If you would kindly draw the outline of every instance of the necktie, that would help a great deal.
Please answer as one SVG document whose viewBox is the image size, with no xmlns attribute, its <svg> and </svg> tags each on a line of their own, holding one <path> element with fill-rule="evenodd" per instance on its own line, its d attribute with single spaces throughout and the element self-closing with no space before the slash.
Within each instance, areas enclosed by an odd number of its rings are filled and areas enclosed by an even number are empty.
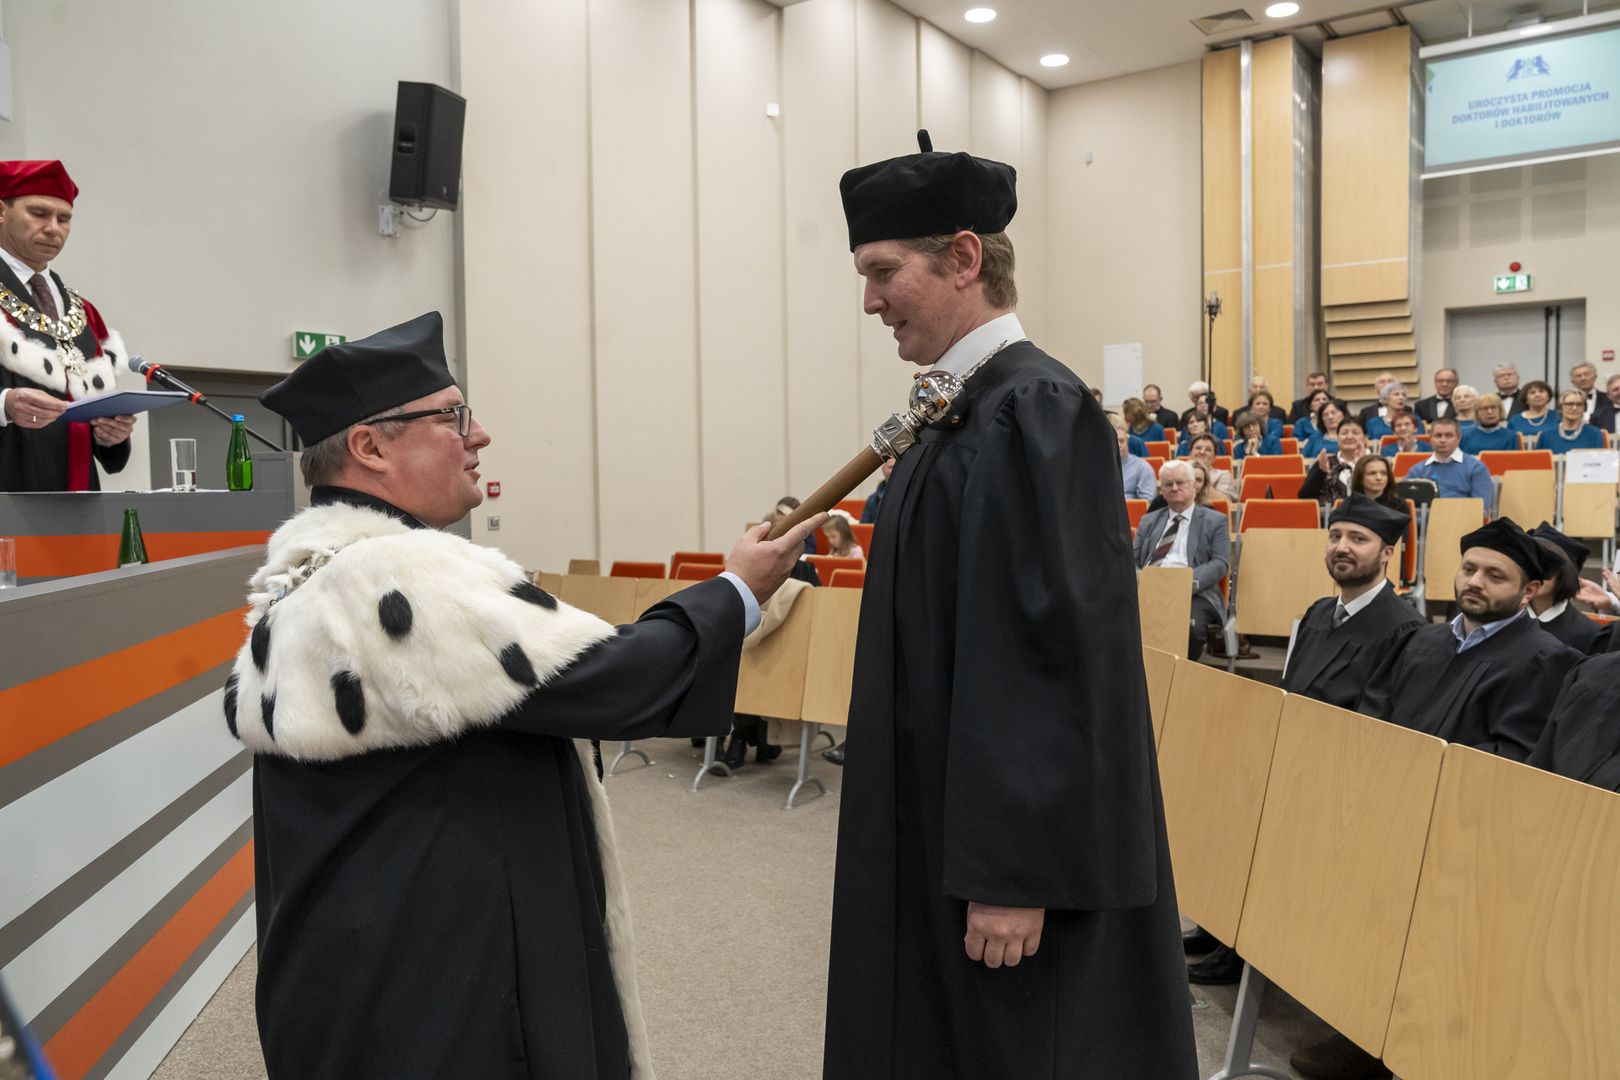
<svg viewBox="0 0 1620 1080">
<path fill-rule="evenodd" d="M 1160 564 L 1172 549 L 1182 520 L 1180 515 L 1174 515 L 1169 527 L 1164 534 L 1154 552 L 1149 565 Z"/>
<path fill-rule="evenodd" d="M 47 281 L 42 274 L 36 272 L 30 280 L 29 285 L 35 301 L 35 306 L 44 314 L 53 319 L 58 318 L 59 314 Z"/>
<path fill-rule="evenodd" d="M 1348 619 L 1348 614 L 1346 606 L 1342 602 L 1337 604 L 1332 619 L 1332 627 L 1336 629 L 1340 627 Z"/>
</svg>

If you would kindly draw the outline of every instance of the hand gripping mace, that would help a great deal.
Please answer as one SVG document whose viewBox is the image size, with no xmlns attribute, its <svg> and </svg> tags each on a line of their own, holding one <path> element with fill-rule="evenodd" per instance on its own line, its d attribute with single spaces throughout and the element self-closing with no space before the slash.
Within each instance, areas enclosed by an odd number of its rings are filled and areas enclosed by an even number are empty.
<svg viewBox="0 0 1620 1080">
<path fill-rule="evenodd" d="M 874 432 L 871 444 L 862 450 L 836 474 L 801 503 L 799 507 L 775 526 L 769 534 L 769 539 L 777 539 L 799 523 L 834 507 L 888 459 L 897 459 L 914 445 L 921 430 L 943 418 L 962 388 L 964 380 L 945 372 L 928 371 L 916 373 L 909 397 L 909 408 L 904 412 L 891 415 Z"/>
</svg>

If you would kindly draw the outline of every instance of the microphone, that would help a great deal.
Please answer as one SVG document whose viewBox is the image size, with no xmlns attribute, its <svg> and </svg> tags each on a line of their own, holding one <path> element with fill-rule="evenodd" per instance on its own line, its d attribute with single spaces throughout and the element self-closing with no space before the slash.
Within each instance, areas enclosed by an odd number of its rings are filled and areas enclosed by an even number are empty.
<svg viewBox="0 0 1620 1080">
<path fill-rule="evenodd" d="M 1206 306 L 1209 315 L 1212 319 L 1220 315 L 1222 310 L 1222 305 L 1216 290 L 1211 290 Z"/>
<path fill-rule="evenodd" d="M 129 369 L 134 373 L 144 376 L 149 384 L 155 381 L 168 388 L 188 394 L 190 401 L 196 404 L 207 404 L 205 395 L 163 369 L 162 365 L 147 361 L 139 355 L 130 355 L 127 361 Z"/>
</svg>

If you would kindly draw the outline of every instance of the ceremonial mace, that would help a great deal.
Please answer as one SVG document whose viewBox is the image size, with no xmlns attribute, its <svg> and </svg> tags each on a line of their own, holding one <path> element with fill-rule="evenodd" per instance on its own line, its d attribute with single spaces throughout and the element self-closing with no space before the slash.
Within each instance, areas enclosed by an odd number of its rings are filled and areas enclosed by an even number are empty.
<svg viewBox="0 0 1620 1080">
<path fill-rule="evenodd" d="M 768 539 L 778 539 L 797 524 L 833 508 L 887 460 L 897 459 L 914 445 L 921 430 L 943 418 L 966 381 L 946 372 L 927 371 L 916 373 L 910 392 L 907 412 L 893 414 L 874 431 L 872 442 L 771 530 Z"/>
</svg>

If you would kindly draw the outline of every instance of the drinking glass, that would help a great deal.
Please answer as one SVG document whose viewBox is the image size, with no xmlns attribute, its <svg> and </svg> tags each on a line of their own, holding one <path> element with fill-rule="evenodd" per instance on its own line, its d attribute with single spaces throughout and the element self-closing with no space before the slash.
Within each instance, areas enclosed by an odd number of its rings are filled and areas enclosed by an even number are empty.
<svg viewBox="0 0 1620 1080">
<path fill-rule="evenodd" d="M 172 475 L 172 490 L 179 492 L 196 491 L 197 452 L 196 440 L 192 438 L 174 438 L 170 440 Z"/>
<path fill-rule="evenodd" d="M 10 588 L 16 586 L 16 541 L 12 538 L 0 537 L 0 588 Z"/>
</svg>

